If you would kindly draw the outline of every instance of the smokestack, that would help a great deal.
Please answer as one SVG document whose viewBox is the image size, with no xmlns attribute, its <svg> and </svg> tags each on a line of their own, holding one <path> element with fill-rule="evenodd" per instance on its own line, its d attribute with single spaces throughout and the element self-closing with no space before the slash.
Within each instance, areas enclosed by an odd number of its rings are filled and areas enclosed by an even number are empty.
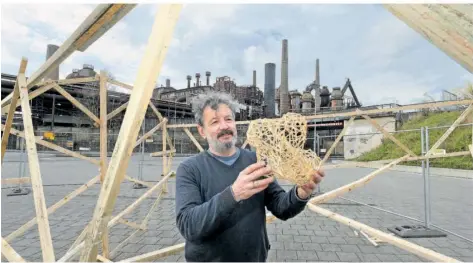
<svg viewBox="0 0 473 263">
<path fill-rule="evenodd" d="M 316 73 L 315 78 L 315 83 L 320 86 L 320 79 L 319 64 L 319 59 L 316 59 L 316 70 L 315 75 Z"/>
<path fill-rule="evenodd" d="M 190 88 L 191 86 L 191 80 L 193 78 L 189 75 L 187 75 L 187 79 L 188 85 L 187 83 L 187 88 Z"/>
<path fill-rule="evenodd" d="M 199 82 L 200 78 L 200 73 L 196 73 L 195 78 L 196 76 L 196 85 L 197 87 L 200 86 L 200 80 Z"/>
<path fill-rule="evenodd" d="M 256 70 L 253 70 L 253 86 L 256 87 Z"/>
<path fill-rule="evenodd" d="M 54 69 L 51 72 L 45 76 L 43 80 L 49 80 L 47 79 L 54 80 L 58 80 L 59 78 L 59 65 Z M 48 60 L 59 48 L 59 46 L 51 44 L 48 44 L 47 47 L 46 60 Z"/>
<path fill-rule="evenodd" d="M 275 115 L 275 84 L 276 78 L 275 71 L 276 67 L 274 63 L 266 63 L 265 66 L 265 73 L 264 94 L 264 102 L 266 106 L 265 111 L 265 116 L 269 118 L 274 117 Z M 255 72 L 254 70 L 254 74 L 255 76 Z"/>
<path fill-rule="evenodd" d="M 206 85 L 209 86 L 210 86 L 209 77 L 210 79 L 211 73 L 212 72 L 207 71 L 206 74 Z"/>
<path fill-rule="evenodd" d="M 166 79 L 166 87 L 169 88 L 170 86 L 170 79 Z"/>
<path fill-rule="evenodd" d="M 281 75 L 280 96 L 280 110 L 281 116 L 290 111 L 290 107 L 289 95 L 288 88 L 288 42 L 285 38 L 282 42 L 282 54 Z"/>
</svg>

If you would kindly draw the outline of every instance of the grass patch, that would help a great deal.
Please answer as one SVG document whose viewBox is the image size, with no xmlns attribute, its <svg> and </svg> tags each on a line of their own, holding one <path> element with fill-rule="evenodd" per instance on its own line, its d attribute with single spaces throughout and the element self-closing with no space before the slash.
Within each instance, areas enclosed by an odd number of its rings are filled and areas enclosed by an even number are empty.
<svg viewBox="0 0 473 263">
<path fill-rule="evenodd" d="M 428 127 L 449 126 L 460 116 L 461 112 L 456 111 L 454 112 L 430 113 L 426 116 L 420 116 L 410 120 L 403 125 L 401 130 L 419 129 L 422 127 Z M 472 130 L 471 126 L 465 126 L 463 127 L 457 127 L 444 142 L 439 147 L 439 149 L 445 149 L 447 153 L 464 151 L 468 151 L 468 145 L 472 143 Z M 359 157 L 354 159 L 356 161 L 371 161 L 400 158 L 406 154 L 402 149 L 395 144 L 388 138 L 384 138 L 381 145 L 369 152 L 365 153 Z M 462 169 L 466 169 L 473 170 L 473 164 L 472 155 L 464 156 L 440 158 L 430 160 L 430 167 L 436 167 Z M 393 134 L 395 138 L 405 145 L 417 155 L 421 155 L 421 139 L 420 130 L 415 131 L 401 132 Z M 443 135 L 448 128 L 429 129 L 429 147 L 432 147 L 435 142 Z M 421 166 L 421 161 L 405 162 L 402 165 L 410 165 Z"/>
</svg>

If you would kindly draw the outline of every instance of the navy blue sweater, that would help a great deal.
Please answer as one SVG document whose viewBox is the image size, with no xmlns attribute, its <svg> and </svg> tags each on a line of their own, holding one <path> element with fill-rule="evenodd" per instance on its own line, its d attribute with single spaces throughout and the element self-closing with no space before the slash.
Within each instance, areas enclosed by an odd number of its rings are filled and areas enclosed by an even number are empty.
<svg viewBox="0 0 473 263">
<path fill-rule="evenodd" d="M 241 171 L 257 161 L 255 153 L 242 149 L 238 159 L 231 165 L 226 165 L 205 151 L 182 162 L 179 166 L 176 173 L 176 224 L 182 236 L 186 239 L 185 250 L 185 261 L 234 261 L 265 261 L 270 247 L 267 235 L 265 218 L 266 208 L 279 219 L 286 220 L 295 216 L 303 210 L 307 202 L 296 197 L 295 186 L 287 193 L 276 181 L 270 184 L 268 188 L 246 200 L 236 202 L 232 194 L 230 186 L 236 179 Z"/>
</svg>

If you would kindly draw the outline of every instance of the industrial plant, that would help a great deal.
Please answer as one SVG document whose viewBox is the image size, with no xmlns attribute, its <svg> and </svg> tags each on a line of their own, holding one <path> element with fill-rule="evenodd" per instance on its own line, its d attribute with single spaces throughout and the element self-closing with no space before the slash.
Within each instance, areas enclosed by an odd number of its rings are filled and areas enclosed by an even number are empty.
<svg viewBox="0 0 473 263">
<path fill-rule="evenodd" d="M 165 85 L 156 85 L 151 100 L 161 114 L 168 119 L 169 124 L 186 124 L 195 122 L 191 110 L 192 96 L 210 91 L 216 91 L 228 93 L 241 104 L 240 110 L 236 115 L 237 121 L 264 118 L 276 118 L 290 112 L 308 115 L 351 110 L 362 106 L 348 78 L 343 88 L 337 87 L 330 89 L 320 83 L 320 70 L 319 59 L 315 59 L 315 78 L 305 87 L 296 87 L 289 89 L 288 67 L 289 63 L 288 40 L 283 39 L 280 67 L 281 73 L 281 79 L 276 81 L 276 63 L 270 61 L 264 65 L 264 87 L 258 87 L 256 82 L 257 72 L 253 70 L 251 84 L 239 84 L 229 76 L 216 76 L 212 81 L 212 72 L 208 70 L 202 74 L 198 72 L 185 76 L 187 83 L 187 87 L 174 87 L 170 79 L 166 79 Z M 94 133 L 98 131 L 93 121 L 80 110 L 75 107 L 69 100 L 53 89 L 52 89 L 33 99 L 31 105 L 35 130 L 39 132 L 52 132 L 59 138 L 60 134 L 79 133 Z M 77 100 L 97 115 L 99 114 L 99 80 L 92 80 L 85 83 L 75 84 L 58 84 Z M 316 135 L 321 136 L 337 136 L 343 128 L 343 119 L 325 119 L 314 123 L 309 123 L 309 139 L 306 147 L 314 147 L 320 142 L 315 142 Z M 107 112 L 111 112 L 129 100 L 129 94 L 109 88 L 108 95 Z M 84 64 L 81 69 L 74 69 L 66 76 L 66 80 L 81 78 L 93 78 L 99 74 L 92 65 Z M 12 92 L 16 81 L 16 76 L 2 73 L 1 78 L 2 99 Z M 111 133 L 117 133 L 125 113 L 121 113 L 108 122 L 108 128 Z M 144 130 L 150 130 L 158 123 L 156 117 L 152 111 L 148 110 L 144 123 Z M 59 66 L 42 80 L 59 81 Z M 52 56 L 59 46 L 47 45 L 46 59 Z M 69 144 L 80 146 L 81 142 L 67 134 Z M 9 148 L 18 148 L 18 142 L 11 142 Z M 21 123 L 21 114 L 18 114 L 19 118 L 17 123 Z M 32 92 L 39 87 L 32 87 Z M 246 130 L 241 130 L 243 135 Z M 179 139 L 179 135 L 174 135 Z"/>
</svg>

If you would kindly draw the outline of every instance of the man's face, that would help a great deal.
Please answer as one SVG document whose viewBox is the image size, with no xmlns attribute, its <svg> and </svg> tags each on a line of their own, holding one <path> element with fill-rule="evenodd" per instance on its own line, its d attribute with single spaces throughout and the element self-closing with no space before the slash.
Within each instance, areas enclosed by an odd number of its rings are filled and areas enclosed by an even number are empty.
<svg viewBox="0 0 473 263">
<path fill-rule="evenodd" d="M 198 128 L 200 135 L 206 138 L 211 148 L 216 151 L 221 153 L 229 150 L 234 147 L 237 139 L 237 135 L 236 124 L 231 110 L 228 106 L 224 104 L 220 104 L 217 110 L 213 110 L 212 108 L 208 107 L 205 108 L 203 114 L 203 128 L 199 124 Z"/>
</svg>

